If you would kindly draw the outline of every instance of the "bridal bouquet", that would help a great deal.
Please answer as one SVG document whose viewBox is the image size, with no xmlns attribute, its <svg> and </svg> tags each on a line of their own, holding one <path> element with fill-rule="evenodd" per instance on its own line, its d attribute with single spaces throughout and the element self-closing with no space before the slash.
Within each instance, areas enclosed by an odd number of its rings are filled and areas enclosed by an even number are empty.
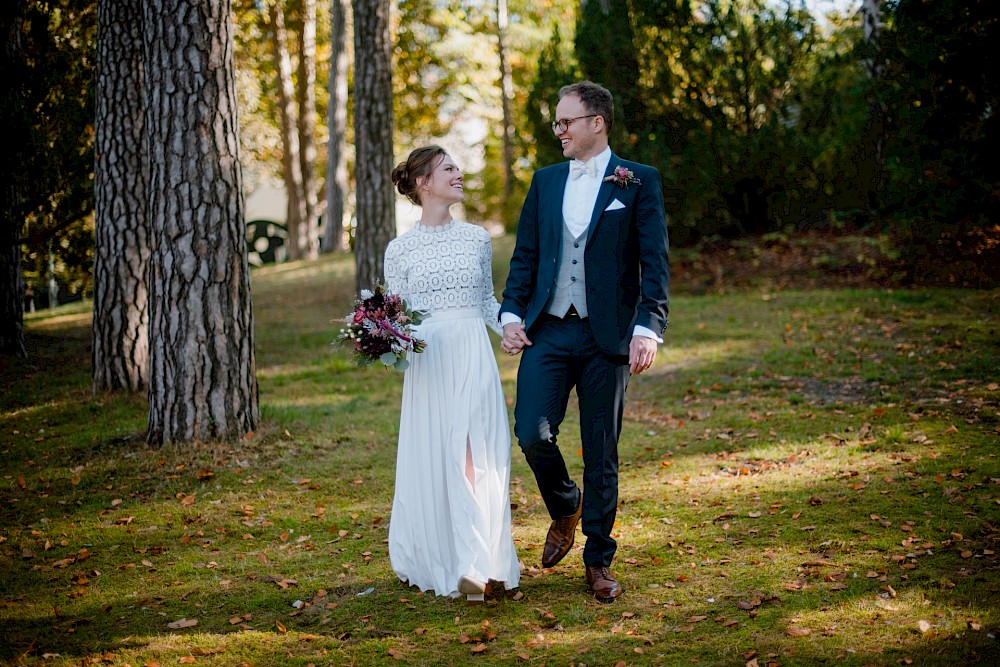
<svg viewBox="0 0 1000 667">
<path fill-rule="evenodd" d="M 387 293 L 381 284 L 376 284 L 373 290 L 362 290 L 354 305 L 354 310 L 343 320 L 347 325 L 341 329 L 335 345 L 344 346 L 350 345 L 359 368 L 379 363 L 386 367 L 392 366 L 398 370 L 405 370 L 409 364 L 405 356 L 408 351 L 418 353 L 424 350 L 426 343 L 412 335 L 412 327 L 420 323 L 425 313 L 411 310 L 400 296 Z"/>
</svg>

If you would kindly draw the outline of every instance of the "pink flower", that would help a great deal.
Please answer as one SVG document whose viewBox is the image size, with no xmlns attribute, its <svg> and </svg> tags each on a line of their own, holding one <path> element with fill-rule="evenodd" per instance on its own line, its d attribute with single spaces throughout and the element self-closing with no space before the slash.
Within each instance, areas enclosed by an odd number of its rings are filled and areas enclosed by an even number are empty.
<svg viewBox="0 0 1000 667">
<path fill-rule="evenodd" d="M 631 170 L 624 166 L 617 166 L 610 176 L 604 177 L 603 182 L 613 182 L 617 187 L 628 188 L 631 184 L 641 185 L 641 181 L 634 174 Z"/>
</svg>

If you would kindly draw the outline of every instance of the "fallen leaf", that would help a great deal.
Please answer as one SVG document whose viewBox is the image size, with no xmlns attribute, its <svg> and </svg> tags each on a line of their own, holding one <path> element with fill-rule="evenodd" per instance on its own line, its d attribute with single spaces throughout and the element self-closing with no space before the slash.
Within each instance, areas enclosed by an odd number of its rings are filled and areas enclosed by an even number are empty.
<svg viewBox="0 0 1000 667">
<path fill-rule="evenodd" d="M 389 656 L 397 660 L 404 660 L 404 655 L 400 650 L 391 649 L 386 652 Z"/>
<path fill-rule="evenodd" d="M 278 631 L 283 634 L 287 633 L 287 629 L 286 628 L 281 622 L 276 620 L 275 625 Z"/>
<path fill-rule="evenodd" d="M 194 627 L 198 625 L 198 621 L 195 619 L 189 619 L 183 618 L 168 624 L 168 628 L 175 629 L 180 629 Z"/>
<path fill-rule="evenodd" d="M 178 660 L 182 664 L 188 664 L 195 663 L 197 659 L 193 656 L 183 656 Z"/>
<path fill-rule="evenodd" d="M 487 647 L 485 643 L 480 643 L 471 648 L 471 652 L 474 654 L 478 654 L 486 651 Z"/>
<path fill-rule="evenodd" d="M 917 624 L 918 628 L 922 633 L 926 633 L 931 630 L 931 625 L 928 621 L 924 620 L 920 620 Z"/>
<path fill-rule="evenodd" d="M 811 632 L 811 629 L 807 628 L 792 627 L 794 628 L 789 628 L 786 632 L 789 636 L 798 637 L 808 636 Z"/>
</svg>

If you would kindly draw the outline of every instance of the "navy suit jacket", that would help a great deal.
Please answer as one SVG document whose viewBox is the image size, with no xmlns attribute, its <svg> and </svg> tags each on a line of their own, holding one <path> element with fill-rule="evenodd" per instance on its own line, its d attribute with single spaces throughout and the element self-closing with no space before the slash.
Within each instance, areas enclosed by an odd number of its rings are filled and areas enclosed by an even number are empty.
<svg viewBox="0 0 1000 667">
<path fill-rule="evenodd" d="M 587 309 L 595 339 L 602 350 L 610 354 L 627 355 L 634 326 L 638 324 L 662 335 L 667 325 L 669 270 L 667 229 L 660 175 L 654 167 L 622 160 L 613 153 L 604 176 L 610 176 L 616 167 L 623 166 L 632 171 L 640 183 L 623 187 L 611 182 L 602 182 L 591 219 L 585 254 Z M 552 294 L 562 247 L 563 221 L 562 207 L 566 182 L 569 175 L 569 162 L 563 162 L 537 171 L 533 178 L 520 215 L 515 246 L 500 312 L 512 312 L 523 319 L 529 339 Z M 625 206 L 612 211 L 605 210 L 616 198 Z"/>
</svg>

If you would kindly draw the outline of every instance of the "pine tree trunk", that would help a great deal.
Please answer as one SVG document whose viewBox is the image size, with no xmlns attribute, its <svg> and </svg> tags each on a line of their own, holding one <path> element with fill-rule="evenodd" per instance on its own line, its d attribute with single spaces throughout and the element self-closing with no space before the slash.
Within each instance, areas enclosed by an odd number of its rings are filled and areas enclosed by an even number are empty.
<svg viewBox="0 0 1000 667">
<path fill-rule="evenodd" d="M 269 17 L 278 96 L 283 153 L 283 171 L 287 202 L 286 226 L 287 232 L 287 258 L 293 260 L 302 258 L 305 253 L 304 231 L 305 219 L 305 205 L 302 178 L 298 124 L 298 119 L 294 104 L 294 85 L 282 4 L 282 0 L 276 0 L 269 5 Z"/>
<path fill-rule="evenodd" d="M 302 210 L 304 217 L 300 235 L 303 246 L 302 258 L 315 259 L 319 253 L 319 229 L 317 225 L 317 190 L 315 169 L 316 151 L 314 138 L 316 121 L 316 97 L 315 93 L 316 71 L 316 0 L 302 0 L 302 27 L 299 37 L 299 50 L 297 86 L 297 98 L 299 118 L 298 129 L 300 153 L 299 153 L 303 201 Z"/>
<path fill-rule="evenodd" d="M 0 355 L 27 357 L 23 328 L 23 289 L 21 266 L 21 242 L 25 186 L 20 177 L 21 166 L 28 157 L 28 143 L 30 135 L 25 98 L 17 89 L 7 88 L 0 100 L 0 119 L 6 135 L 4 148 L 0 156 Z M 26 2 L 22 0 L 9 0 L 0 14 L 1 65 L 8 88 L 14 82 L 23 81 L 26 62 L 21 32 Z"/>
<path fill-rule="evenodd" d="M 155 443 L 237 439 L 254 430 L 259 420 L 250 286 L 243 221 L 244 215 L 235 90 L 230 0 L 145 0 L 146 89 L 150 166 L 150 219 L 153 238 L 150 283 L 150 357 L 148 441 Z"/>
<path fill-rule="evenodd" d="M 395 219 L 394 198 L 390 176 L 393 165 L 393 100 L 391 82 L 391 42 L 389 34 L 389 0 L 353 0 L 355 60 L 354 89 L 354 111 L 356 154 L 355 173 L 357 209 L 356 256 L 356 286 L 358 290 L 371 287 L 383 279 L 383 257 L 386 246 L 395 235 Z"/>
<path fill-rule="evenodd" d="M 149 378 L 148 317 L 149 222 L 147 217 L 149 167 L 147 158 L 144 93 L 142 13 L 138 0 L 98 0 L 98 17 L 94 185 L 95 189 L 95 244 L 93 342 L 93 390 L 145 389 Z"/>
<path fill-rule="evenodd" d="M 21 229 L 22 221 L 17 214 L 20 209 L 20 203 L 23 198 L 19 184 L 8 182 L 2 186 L 0 222 L 0 355 L 27 357 L 23 328 L 23 288 L 21 272 Z"/>
<path fill-rule="evenodd" d="M 331 0 L 331 19 L 329 95 L 328 110 L 328 155 L 326 177 L 327 222 L 322 248 L 326 252 L 336 252 L 345 249 L 343 225 L 348 179 L 346 156 L 346 124 L 347 120 L 348 64 L 346 29 L 349 6 L 348 0 Z"/>
</svg>

